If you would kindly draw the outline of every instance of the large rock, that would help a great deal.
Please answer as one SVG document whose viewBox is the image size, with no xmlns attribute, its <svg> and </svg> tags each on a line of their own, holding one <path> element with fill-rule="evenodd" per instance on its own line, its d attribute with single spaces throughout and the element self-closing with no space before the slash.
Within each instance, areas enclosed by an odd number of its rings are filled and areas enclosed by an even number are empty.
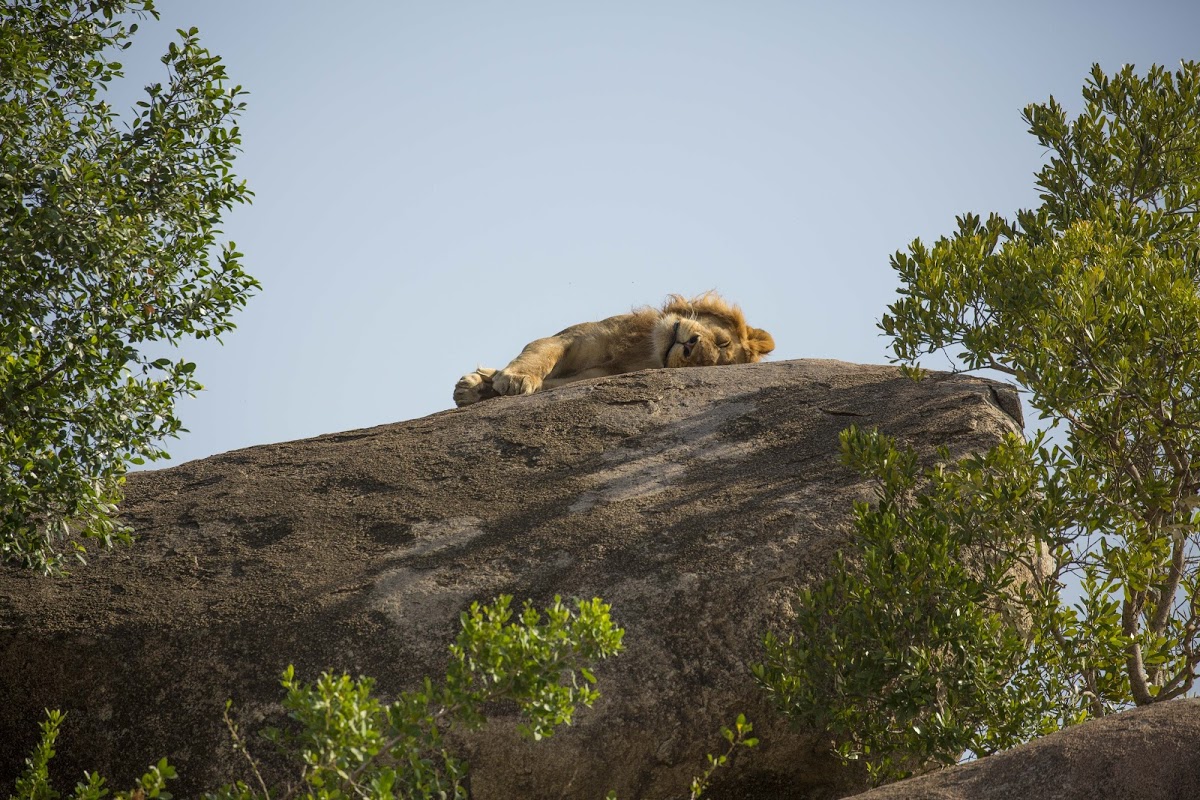
<svg viewBox="0 0 1200 800">
<path fill-rule="evenodd" d="M 726 774 L 738 797 L 787 798 L 836 796 L 855 790 L 859 777 L 830 761 L 820 737 L 796 732 L 764 706 L 749 672 L 767 626 L 787 620 L 796 587 L 821 574 L 845 539 L 852 501 L 869 496 L 869 488 L 839 462 L 837 433 L 849 425 L 874 426 L 928 451 L 945 443 L 955 454 L 983 450 L 1020 425 L 1015 394 L 983 380 L 938 375 L 917 384 L 892 369 L 812 360 L 741 366 L 653 371 L 589 381 L 526 397 L 506 398 L 393 425 L 238 451 L 129 478 L 124 513 L 141 535 L 137 545 L 101 555 L 66 579 L 52 580 L 8 570 L 0 578 L 0 780 L 15 776 L 46 706 L 69 712 L 54 772 L 72 783 L 87 767 L 126 785 L 147 764 L 167 754 L 181 773 L 175 792 L 185 797 L 241 774 L 220 716 L 225 699 L 232 696 L 249 730 L 279 715 L 278 673 L 290 662 L 307 679 L 328 668 L 376 676 L 380 691 L 391 694 L 443 673 L 460 609 L 504 592 L 543 605 L 556 594 L 608 600 L 626 633 L 626 652 L 596 669 L 603 699 L 548 742 L 525 743 L 508 717 L 466 742 L 473 798 L 600 798 L 611 787 L 625 800 L 679 796 L 720 743 L 717 729 L 745 711 L 764 742 Z"/>
<path fill-rule="evenodd" d="M 987 758 L 898 783 L 856 796 L 854 800 L 1155 800 L 1181 800 L 1200 797 L 1200 699 L 1181 699 L 1106 717 L 1070 728 Z"/>
</svg>

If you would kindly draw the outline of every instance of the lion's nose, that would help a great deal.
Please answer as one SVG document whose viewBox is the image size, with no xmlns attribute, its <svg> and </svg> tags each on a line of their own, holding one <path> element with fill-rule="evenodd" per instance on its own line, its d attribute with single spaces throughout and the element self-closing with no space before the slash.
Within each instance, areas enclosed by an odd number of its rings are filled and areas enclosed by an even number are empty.
<svg viewBox="0 0 1200 800">
<path fill-rule="evenodd" d="M 685 358 L 689 358 L 693 349 L 698 342 L 699 336 L 695 335 L 683 343 L 684 355 Z"/>
</svg>

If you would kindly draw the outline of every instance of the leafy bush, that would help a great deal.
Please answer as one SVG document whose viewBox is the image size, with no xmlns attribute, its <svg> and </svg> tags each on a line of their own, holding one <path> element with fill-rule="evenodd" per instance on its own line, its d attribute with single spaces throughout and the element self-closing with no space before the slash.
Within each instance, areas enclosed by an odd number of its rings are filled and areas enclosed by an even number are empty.
<svg viewBox="0 0 1200 800">
<path fill-rule="evenodd" d="M 621 652 L 623 631 L 612 623 L 609 606 L 598 599 L 579 601 L 573 613 L 557 598 L 542 614 L 526 604 L 514 622 L 510 596 L 501 596 L 491 605 L 474 604 L 461 617 L 462 629 L 453 646 L 445 685 L 436 689 L 428 678 L 420 690 L 405 693 L 389 704 L 372 695 L 373 680 L 326 673 L 310 685 L 297 680 L 291 667 L 283 674 L 284 707 L 294 724 L 289 729 L 268 731 L 268 738 L 283 748 L 299 768 L 295 782 L 270 788 L 236 724 L 226 715 L 235 749 L 244 755 L 255 784 L 240 781 L 205 795 L 214 800 L 284 799 L 337 800 L 344 798 L 465 798 L 466 763 L 449 752 L 442 736 L 447 727 L 479 728 L 486 720 L 485 709 L 497 701 L 515 702 L 525 719 L 521 730 L 534 740 L 551 736 L 558 725 L 570 723 L 578 703 L 589 707 L 599 696 L 589 664 Z M 47 767 L 63 715 L 51 711 L 42 728 L 42 738 L 16 787 L 12 800 L 50 800 L 59 796 L 50 786 Z M 170 797 L 164 782 L 176 774 L 165 759 L 143 777 L 138 787 L 117 798 Z M 98 800 L 104 779 L 90 774 L 71 797 L 75 800 Z"/>
<path fill-rule="evenodd" d="M 927 762 L 953 763 L 965 751 L 984 756 L 1075 720 L 1083 713 L 1079 696 L 1060 678 L 1070 654 L 1060 652 L 1046 625 L 1058 603 L 1053 583 L 1045 574 L 1034 530 L 1056 526 L 1051 505 L 1035 492 L 1045 477 L 1033 456 L 1034 445 L 1012 436 L 988 454 L 922 471 L 913 450 L 898 450 L 888 436 L 852 428 L 841 435 L 844 461 L 877 482 L 877 503 L 855 505 L 852 556 L 837 555 L 828 579 L 800 593 L 787 638 L 767 634 L 765 662 L 754 667 L 755 675 L 780 708 L 808 728 L 833 732 L 843 759 L 864 759 L 875 781 L 902 776 Z"/>
</svg>

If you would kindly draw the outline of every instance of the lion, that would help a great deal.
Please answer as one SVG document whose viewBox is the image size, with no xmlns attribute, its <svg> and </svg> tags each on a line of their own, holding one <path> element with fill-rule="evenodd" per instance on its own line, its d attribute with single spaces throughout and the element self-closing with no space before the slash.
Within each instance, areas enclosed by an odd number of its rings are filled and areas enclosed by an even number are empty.
<svg viewBox="0 0 1200 800">
<path fill-rule="evenodd" d="M 532 341 L 502 370 L 481 367 L 463 376 L 454 387 L 454 402 L 460 407 L 499 396 L 525 395 L 584 379 L 616 375 L 646 369 L 754 363 L 774 349 L 774 339 L 767 331 L 747 325 L 739 308 L 726 302 L 713 291 L 689 300 L 680 295 L 670 295 L 660 311 L 647 307 L 599 321 L 576 324 L 550 337 Z"/>
</svg>

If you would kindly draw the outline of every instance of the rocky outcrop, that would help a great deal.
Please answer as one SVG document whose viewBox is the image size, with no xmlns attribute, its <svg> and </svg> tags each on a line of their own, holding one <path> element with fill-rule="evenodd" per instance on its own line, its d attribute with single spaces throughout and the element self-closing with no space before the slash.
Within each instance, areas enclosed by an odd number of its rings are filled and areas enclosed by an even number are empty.
<svg viewBox="0 0 1200 800">
<path fill-rule="evenodd" d="M 527 397 L 504 398 L 403 423 L 238 451 L 129 478 L 123 513 L 141 535 L 136 545 L 101 555 L 66 579 L 51 580 L 10 570 L 0 572 L 0 775 L 7 784 L 34 740 L 43 707 L 68 711 L 54 772 L 71 783 L 89 768 L 125 785 L 147 764 L 167 754 L 180 770 L 175 795 L 190 796 L 241 774 L 221 719 L 224 700 L 233 697 L 246 730 L 278 718 L 278 675 L 289 662 L 307 679 L 328 668 L 375 676 L 379 691 L 391 694 L 442 673 L 460 609 L 503 592 L 544 605 L 555 595 L 605 598 L 626 634 L 626 652 L 596 669 L 603 698 L 569 729 L 540 744 L 519 740 L 508 717 L 465 742 L 475 798 L 601 798 L 610 787 L 626 799 L 679 797 L 719 743 L 717 729 L 745 711 L 764 743 L 727 773 L 728 796 L 767 798 L 832 797 L 852 791 L 859 777 L 830 761 L 821 742 L 766 711 L 749 672 L 767 627 L 787 620 L 796 588 L 822 573 L 844 542 L 852 501 L 869 496 L 869 488 L 839 462 L 837 436 L 850 423 L 876 427 L 928 451 L 944 443 L 956 454 L 985 449 L 1018 425 L 1015 394 L 980 379 L 940 376 L 913 383 L 891 368 L 809 360 L 744 366 L 652 371 L 579 383 Z"/>
<path fill-rule="evenodd" d="M 854 796 L 854 800 L 1109 800 L 1181 800 L 1200 797 L 1200 699 L 1181 699 L 1118 714 L 1067 729 L 993 756 Z"/>
</svg>

